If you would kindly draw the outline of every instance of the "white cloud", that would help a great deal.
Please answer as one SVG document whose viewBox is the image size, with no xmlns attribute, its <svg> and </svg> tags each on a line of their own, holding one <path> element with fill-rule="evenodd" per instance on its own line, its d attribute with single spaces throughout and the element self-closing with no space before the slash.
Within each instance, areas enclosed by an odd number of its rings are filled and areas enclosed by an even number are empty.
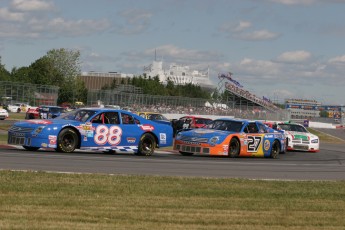
<svg viewBox="0 0 345 230">
<path fill-rule="evenodd" d="M 240 21 L 238 25 L 234 28 L 234 31 L 239 32 L 240 32 L 251 27 L 252 25 L 252 23 L 248 21 Z"/>
<path fill-rule="evenodd" d="M 54 5 L 51 1 L 35 0 L 12 0 L 11 7 L 12 8 L 17 11 L 24 11 L 22 12 L 29 11 L 45 11 L 54 9 Z"/>
<path fill-rule="evenodd" d="M 334 58 L 331 58 L 329 61 L 329 63 L 334 64 L 345 64 L 345 55 L 341 56 L 338 56 Z"/>
<path fill-rule="evenodd" d="M 19 12 L 12 12 L 10 11 L 6 8 L 0 8 L 0 18 L 2 22 L 2 23 L 0 22 L 1 25 L 4 22 L 17 22 L 24 21 L 25 17 L 25 15 L 23 13 Z"/>
<path fill-rule="evenodd" d="M 237 37 L 244 39 L 245 40 L 257 41 L 264 40 L 272 40 L 277 38 L 281 35 L 280 34 L 268 31 L 269 30 L 259 30 L 257 31 L 250 32 L 248 33 L 241 34 Z"/>
<path fill-rule="evenodd" d="M 308 61 L 311 59 L 312 55 L 311 53 L 303 50 L 298 50 L 300 51 L 293 51 L 282 53 L 282 54 L 278 56 L 276 60 L 279 62 L 292 63 L 299 63 Z"/>
<path fill-rule="evenodd" d="M 286 5 L 308 5 L 312 4 L 316 2 L 316 0 L 269 0 L 272 2 L 278 3 Z"/>
<path fill-rule="evenodd" d="M 124 21 L 122 24 L 119 24 L 115 27 L 114 32 L 121 34 L 128 35 L 138 34 L 143 32 L 146 31 L 150 24 L 150 20 L 153 14 L 149 12 L 144 10 L 130 9 L 131 10 L 126 10 L 120 13 L 120 15 Z"/>
</svg>

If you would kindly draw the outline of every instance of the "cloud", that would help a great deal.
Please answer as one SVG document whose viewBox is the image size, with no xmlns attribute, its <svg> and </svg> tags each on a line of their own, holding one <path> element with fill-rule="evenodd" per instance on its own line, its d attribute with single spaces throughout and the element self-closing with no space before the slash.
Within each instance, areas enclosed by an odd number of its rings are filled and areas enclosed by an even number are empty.
<svg viewBox="0 0 345 230">
<path fill-rule="evenodd" d="M 235 24 L 231 22 L 229 22 L 225 23 L 219 27 L 219 31 L 225 34 L 229 37 L 230 37 L 242 40 L 255 41 L 272 40 L 277 38 L 281 35 L 280 34 L 269 31 L 267 29 L 257 30 L 252 30 L 253 24 L 249 21 L 244 21 L 242 20 Z"/>
<path fill-rule="evenodd" d="M 149 28 L 151 18 L 153 14 L 145 10 L 131 9 L 130 10 L 126 10 L 121 12 L 120 15 L 123 19 L 123 23 L 122 24 L 118 23 L 118 25 L 112 30 L 116 33 L 126 35 L 132 35 L 141 33 L 145 31 Z"/>
<path fill-rule="evenodd" d="M 338 56 L 330 59 L 329 62 L 331 64 L 340 64 L 345 65 L 345 55 L 341 56 Z"/>
<path fill-rule="evenodd" d="M 276 58 L 276 61 L 280 62 L 291 63 L 298 63 L 305 62 L 310 60 L 312 56 L 311 53 L 303 50 L 298 50 L 300 51 L 293 51 L 285 52 L 280 55 Z"/>
<path fill-rule="evenodd" d="M 21 11 L 25 12 L 30 11 L 44 11 L 51 10 L 55 8 L 54 4 L 50 1 L 36 0 L 12 0 L 11 6 L 11 10 L 12 9 L 16 11 Z"/>
<path fill-rule="evenodd" d="M 57 17 L 51 12 L 56 10 L 54 5 L 51 1 L 33 0 L 13 0 L 9 8 L 0 8 L 0 38 L 32 39 L 47 38 L 53 38 L 61 36 L 71 37 L 94 34 L 96 32 L 100 32 L 105 31 L 111 27 L 111 23 L 106 19 L 96 19 L 92 20 L 88 19 L 68 20 L 62 17 Z"/>
<path fill-rule="evenodd" d="M 318 1 L 314 0 L 269 0 L 269 1 L 282 4 L 287 5 L 310 5 Z"/>
<path fill-rule="evenodd" d="M 280 35 L 280 34 L 268 31 L 269 30 L 257 30 L 259 31 L 255 31 L 247 33 L 240 34 L 236 37 L 246 40 L 255 41 L 269 40 L 273 40 L 281 36 Z"/>
<path fill-rule="evenodd" d="M 10 11 L 6 8 L 0 8 L 0 18 L 1 20 L 0 24 L 2 24 L 7 21 L 8 22 L 20 22 L 25 20 L 25 14 L 24 14 L 20 12 L 12 12 Z"/>
</svg>

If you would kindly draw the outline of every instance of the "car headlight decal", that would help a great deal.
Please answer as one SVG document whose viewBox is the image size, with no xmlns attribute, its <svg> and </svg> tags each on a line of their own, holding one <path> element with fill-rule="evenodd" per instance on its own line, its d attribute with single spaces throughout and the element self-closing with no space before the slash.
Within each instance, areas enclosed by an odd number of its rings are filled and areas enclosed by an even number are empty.
<svg viewBox="0 0 345 230">
<path fill-rule="evenodd" d="M 318 143 L 320 141 L 317 139 L 313 139 L 315 140 L 311 140 L 311 143 Z"/>
<path fill-rule="evenodd" d="M 42 132 L 45 127 L 46 126 L 39 126 L 39 127 L 35 129 L 34 134 L 36 135 Z"/>
<path fill-rule="evenodd" d="M 213 145 L 216 144 L 219 140 L 219 136 L 215 136 L 211 138 L 210 138 L 209 142 L 211 142 L 209 143 Z"/>
</svg>

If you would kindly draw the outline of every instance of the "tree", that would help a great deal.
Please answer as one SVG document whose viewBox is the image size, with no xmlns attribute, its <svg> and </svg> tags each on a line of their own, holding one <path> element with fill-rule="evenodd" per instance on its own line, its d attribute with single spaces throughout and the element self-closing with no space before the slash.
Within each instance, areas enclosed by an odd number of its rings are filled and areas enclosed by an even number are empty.
<svg viewBox="0 0 345 230">
<path fill-rule="evenodd" d="M 63 80 L 59 85 L 60 88 L 59 93 L 58 103 L 66 102 L 73 103 L 77 100 L 80 94 L 78 93 L 86 91 L 85 85 L 80 84 L 77 78 L 81 73 L 80 61 L 79 60 L 80 56 L 80 52 L 75 50 L 70 50 L 62 48 L 60 49 L 53 49 L 47 52 L 45 56 L 53 66 L 54 70 L 58 76 L 61 76 Z M 79 89 L 79 87 L 84 87 L 84 89 Z"/>
<path fill-rule="evenodd" d="M 28 76 L 31 82 L 31 83 L 35 84 L 48 85 L 53 85 L 61 87 L 64 83 L 64 76 L 60 73 L 51 59 L 46 56 L 43 57 L 37 60 L 29 66 L 29 71 Z"/>
<path fill-rule="evenodd" d="M 1 55 L 0 57 L 0 81 L 9 81 L 10 79 L 10 73 L 5 69 L 5 65 L 2 64 L 1 59 Z"/>
</svg>

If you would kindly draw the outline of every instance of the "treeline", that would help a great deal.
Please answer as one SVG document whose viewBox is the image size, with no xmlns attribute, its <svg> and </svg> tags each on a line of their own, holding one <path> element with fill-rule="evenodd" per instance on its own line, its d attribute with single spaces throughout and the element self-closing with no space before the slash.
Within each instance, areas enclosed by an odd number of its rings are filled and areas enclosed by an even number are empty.
<svg viewBox="0 0 345 230">
<path fill-rule="evenodd" d="M 6 81 L 45 85 L 59 86 L 59 94 L 57 103 L 60 104 L 64 102 L 73 103 L 77 101 L 87 102 L 87 94 L 88 92 L 83 81 L 78 78 L 81 74 L 80 52 L 78 51 L 61 48 L 62 49 L 53 49 L 47 52 L 47 54 L 35 61 L 27 67 L 15 67 L 10 71 L 6 70 L 5 66 L 2 64 L 0 55 L 0 81 Z M 122 82 L 124 84 L 129 84 L 141 88 L 145 94 L 168 96 L 177 96 L 209 99 L 218 94 L 207 91 L 196 85 L 190 83 L 185 85 L 176 85 L 169 79 L 166 85 L 159 81 L 159 76 L 149 77 L 145 75 L 136 76 L 129 78 Z M 113 84 L 106 85 L 101 89 L 113 89 L 117 86 L 114 80 Z"/>
<path fill-rule="evenodd" d="M 189 83 L 184 85 L 174 85 L 173 80 L 172 82 L 169 78 L 166 85 L 159 81 L 159 76 L 152 77 L 150 76 L 147 77 L 144 73 L 143 75 L 135 76 L 131 78 L 123 79 L 120 84 L 127 84 L 132 85 L 138 87 L 142 89 L 144 94 L 158 95 L 167 96 L 180 96 L 184 97 L 197 98 L 210 99 L 212 94 L 206 90 L 202 89 L 200 86 Z M 111 83 L 113 84 L 103 86 L 102 89 L 106 90 L 115 89 L 118 85 L 115 80 Z"/>
</svg>

